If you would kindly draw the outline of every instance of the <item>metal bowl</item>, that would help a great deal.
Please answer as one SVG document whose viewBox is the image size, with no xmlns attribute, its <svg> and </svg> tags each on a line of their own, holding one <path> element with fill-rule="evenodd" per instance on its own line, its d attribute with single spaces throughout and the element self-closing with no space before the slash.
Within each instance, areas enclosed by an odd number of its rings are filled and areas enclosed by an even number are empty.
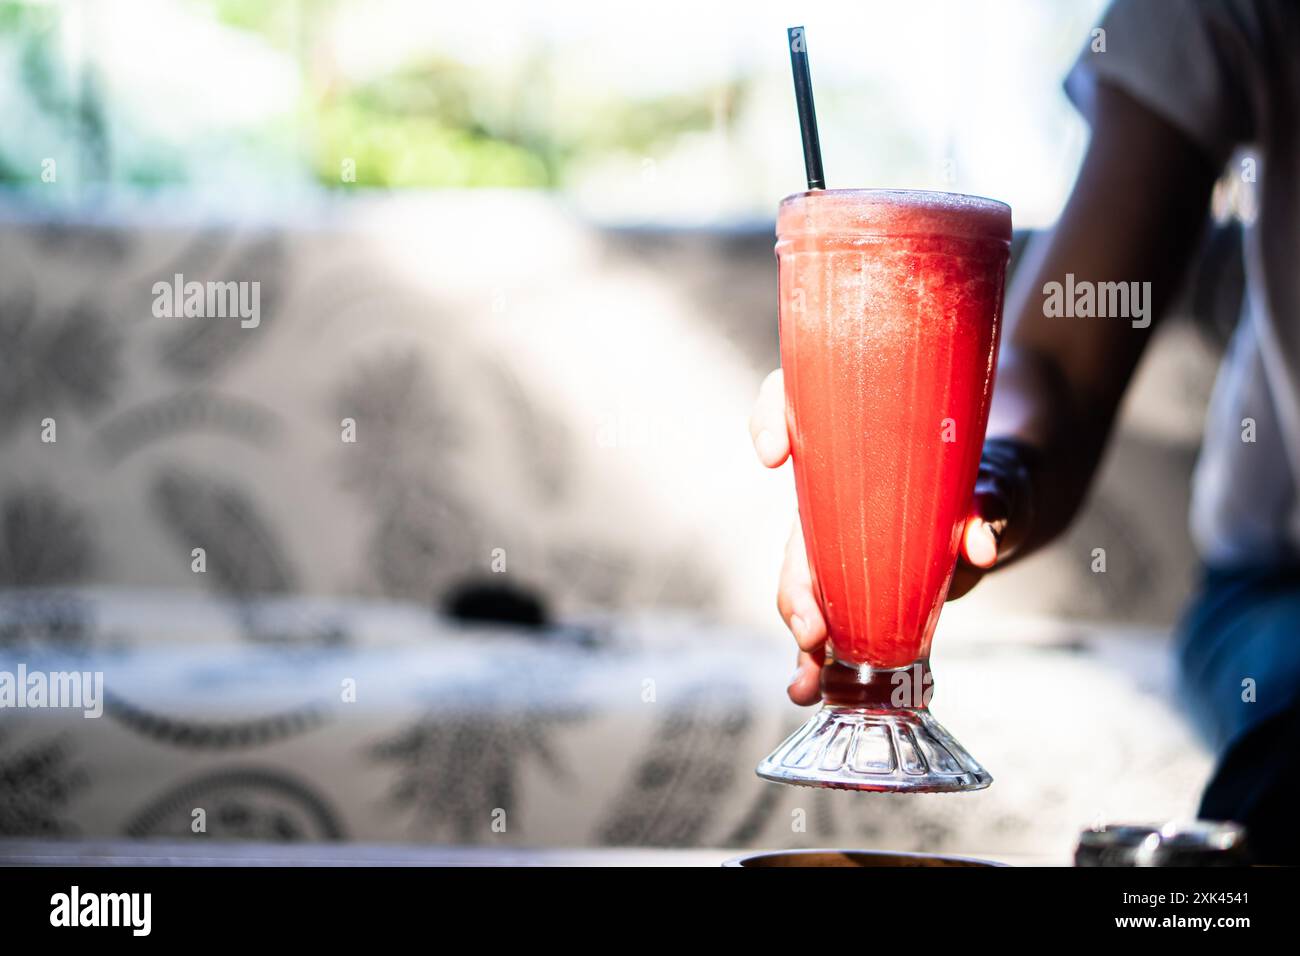
<svg viewBox="0 0 1300 956">
<path fill-rule="evenodd" d="M 760 868 L 768 867 L 999 867 L 1007 864 L 973 858 L 916 853 L 838 849 L 797 849 L 753 853 L 732 858 L 723 863 L 724 867 Z"/>
</svg>

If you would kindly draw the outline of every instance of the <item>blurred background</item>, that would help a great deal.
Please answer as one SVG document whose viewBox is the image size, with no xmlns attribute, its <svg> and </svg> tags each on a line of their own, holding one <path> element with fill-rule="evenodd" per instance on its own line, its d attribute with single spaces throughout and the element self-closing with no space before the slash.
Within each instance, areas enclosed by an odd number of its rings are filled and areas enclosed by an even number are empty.
<svg viewBox="0 0 1300 956">
<path fill-rule="evenodd" d="M 2 5 L 5 115 L 25 134 L 4 143 L 0 180 L 14 186 L 39 185 L 42 159 L 62 157 L 58 189 L 35 192 L 43 202 L 78 203 L 114 190 L 180 187 L 204 192 L 301 196 L 340 191 L 475 188 L 535 189 L 555 194 L 601 221 L 704 225 L 770 219 L 773 201 L 798 186 L 798 136 L 790 108 L 789 76 L 775 52 L 790 15 L 802 15 L 818 38 L 816 81 L 825 148 L 841 184 L 944 187 L 1007 198 L 1025 228 L 1050 223 L 1064 198 L 1085 138 L 1061 91 L 1059 80 L 1100 8 L 1100 2 L 862 4 L 847 12 L 830 4 L 665 2 L 629 13 L 593 1 L 546 5 L 495 0 L 449 14 L 446 4 L 401 0 L 280 0 L 137 0 L 129 3 L 7 2 Z"/>
<path fill-rule="evenodd" d="M 829 185 L 935 188 L 993 196 L 1013 206 L 1019 248 L 1061 210 L 1088 137 L 1060 86 L 1104 4 L 1046 0 L 618 5 L 331 0 L 176 0 L 4 2 L 0 8 L 0 423 L 0 648 L 11 662 L 76 659 L 106 671 L 107 717 L 0 714 L 0 834 L 671 845 L 878 845 L 909 849 L 1058 854 L 1095 818 L 1160 819 L 1192 811 L 1207 762 L 1169 700 L 1164 645 L 1194 571 L 1186 526 L 1187 485 L 1218 355 L 1236 318 L 1241 271 L 1232 220 L 1224 216 L 1179 309 L 1145 362 L 1088 513 L 1052 551 L 994 577 L 946 611 L 936 643 L 937 713 L 999 781 L 974 797 L 868 798 L 790 790 L 753 779 L 751 767 L 802 719 L 783 697 L 793 651 L 773 607 L 777 567 L 795 509 L 789 468 L 766 474 L 754 461 L 745 424 L 758 383 L 777 362 L 773 213 L 781 196 L 801 189 L 802 163 L 783 29 L 806 24 Z M 184 280 L 258 282 L 261 321 L 158 316 L 153 285 Z M 1017 711 L 1031 699 L 1044 717 L 1037 732 L 1018 726 Z M 210 831 L 193 832 L 190 809 L 218 804 Z M 502 834 L 489 826 L 497 808 L 519 821 Z"/>
</svg>

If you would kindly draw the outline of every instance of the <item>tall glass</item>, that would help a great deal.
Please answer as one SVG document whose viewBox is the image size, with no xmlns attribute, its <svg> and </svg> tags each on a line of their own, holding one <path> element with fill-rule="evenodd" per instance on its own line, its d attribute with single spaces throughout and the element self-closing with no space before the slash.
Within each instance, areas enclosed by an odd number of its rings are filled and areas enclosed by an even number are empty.
<svg viewBox="0 0 1300 956">
<path fill-rule="evenodd" d="M 951 579 L 978 469 L 993 383 L 1011 231 L 1011 209 L 1000 202 L 963 195 L 921 191 L 831 190 L 796 194 L 782 201 L 777 222 L 781 354 L 796 490 L 813 585 L 830 633 L 821 709 L 757 767 L 760 776 L 785 783 L 879 791 L 959 791 L 985 788 L 993 779 L 929 713 L 931 641 Z"/>
</svg>

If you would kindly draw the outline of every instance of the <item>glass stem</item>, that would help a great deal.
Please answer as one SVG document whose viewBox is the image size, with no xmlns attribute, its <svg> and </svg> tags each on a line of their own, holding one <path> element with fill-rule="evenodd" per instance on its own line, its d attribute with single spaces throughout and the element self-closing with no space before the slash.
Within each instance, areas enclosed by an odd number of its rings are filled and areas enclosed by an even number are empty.
<svg viewBox="0 0 1300 956">
<path fill-rule="evenodd" d="M 822 695 L 827 705 L 839 707 L 860 707 L 870 709 L 923 710 L 927 708 L 933 689 L 933 679 L 927 658 L 920 658 L 904 666 L 893 668 L 874 668 L 868 664 L 858 665 L 829 659 L 822 671 L 821 682 Z"/>
</svg>

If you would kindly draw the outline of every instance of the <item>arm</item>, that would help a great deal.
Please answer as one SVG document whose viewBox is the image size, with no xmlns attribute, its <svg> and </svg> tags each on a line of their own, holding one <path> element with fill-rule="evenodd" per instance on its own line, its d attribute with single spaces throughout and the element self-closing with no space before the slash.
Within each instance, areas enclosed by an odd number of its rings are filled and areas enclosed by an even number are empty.
<svg viewBox="0 0 1300 956">
<path fill-rule="evenodd" d="M 1014 438 L 1040 451 L 1041 459 L 1031 476 L 1032 525 L 1015 526 L 1018 515 L 1011 516 L 998 565 L 1005 563 L 1010 551 L 1025 555 L 1059 535 L 1078 512 L 1094 476 L 1129 381 L 1157 323 L 1177 293 L 1197 245 L 1216 172 L 1206 156 L 1187 137 L 1116 88 L 1101 85 L 1096 101 L 1092 138 L 1072 193 L 1056 227 L 1027 251 L 1008 296 L 1006 333 L 988 429 L 989 438 Z M 1044 316 L 1044 284 L 1064 281 L 1068 272 L 1078 281 L 1150 281 L 1149 327 L 1141 328 L 1122 318 L 1073 318 Z"/>
</svg>

